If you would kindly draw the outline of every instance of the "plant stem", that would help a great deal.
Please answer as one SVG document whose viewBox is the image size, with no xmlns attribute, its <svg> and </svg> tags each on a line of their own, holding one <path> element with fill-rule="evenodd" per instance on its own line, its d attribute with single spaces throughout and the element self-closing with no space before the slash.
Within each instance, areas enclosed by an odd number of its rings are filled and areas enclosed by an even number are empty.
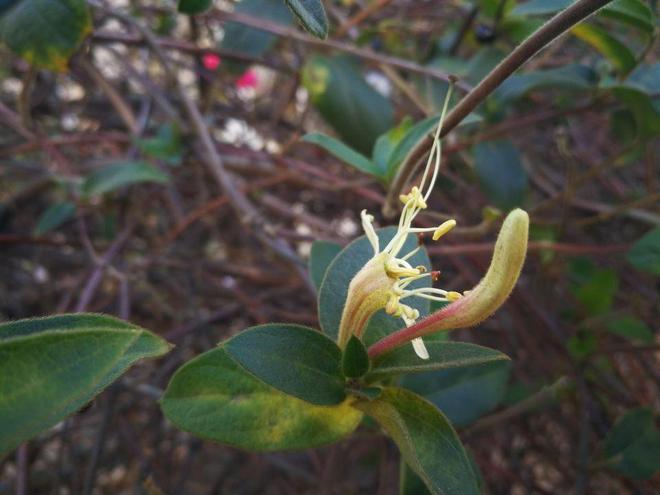
<svg viewBox="0 0 660 495">
<path fill-rule="evenodd" d="M 579 0 L 555 16 L 531 35 L 495 67 L 479 84 L 463 97 L 447 116 L 439 137 L 443 137 L 460 124 L 462 120 L 480 104 L 506 79 L 539 51 L 574 26 L 613 0 Z M 423 158 L 429 151 L 433 142 L 432 135 L 427 135 L 426 139 L 420 141 L 408 156 L 407 160 L 400 166 L 391 184 L 383 209 L 383 214 L 390 218 L 396 214 L 398 205 L 398 198 L 407 182 L 414 174 Z"/>
</svg>

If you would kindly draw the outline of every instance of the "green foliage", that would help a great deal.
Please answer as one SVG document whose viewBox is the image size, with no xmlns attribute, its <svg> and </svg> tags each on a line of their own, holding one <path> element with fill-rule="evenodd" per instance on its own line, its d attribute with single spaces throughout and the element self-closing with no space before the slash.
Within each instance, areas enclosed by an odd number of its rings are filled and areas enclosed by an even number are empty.
<svg viewBox="0 0 660 495">
<path fill-rule="evenodd" d="M 75 215 L 76 206 L 70 202 L 62 202 L 51 205 L 39 218 L 33 232 L 35 236 L 40 236 L 56 229 Z"/>
<path fill-rule="evenodd" d="M 138 145 L 142 151 L 149 156 L 155 158 L 162 160 L 169 165 L 179 165 L 182 159 L 183 149 L 183 145 L 179 128 L 174 123 L 168 123 L 159 127 L 155 137 L 138 140 Z"/>
<path fill-rule="evenodd" d="M 411 346 L 404 346 L 378 357 L 373 364 L 373 368 L 368 377 L 371 380 L 381 379 L 402 374 L 416 373 L 455 368 L 473 367 L 498 361 L 505 361 L 509 359 L 505 354 L 495 350 L 473 344 L 438 340 L 425 339 L 425 344 L 429 354 L 429 359 L 421 360 L 415 353 Z"/>
<path fill-rule="evenodd" d="M 332 57 L 315 56 L 306 63 L 302 73 L 303 83 L 310 94 L 311 100 L 321 115 L 337 132 L 348 145 L 363 154 L 370 153 L 377 138 L 391 127 L 393 122 L 393 110 L 391 102 L 370 86 L 365 80 L 354 61 L 344 56 Z"/>
<path fill-rule="evenodd" d="M 405 376 L 401 382 L 404 387 L 423 396 L 441 409 L 456 426 L 466 426 L 492 410 L 501 402 L 504 396 L 510 372 L 510 363 L 506 361 L 498 361 L 490 363 Z"/>
<path fill-rule="evenodd" d="M 395 388 L 386 388 L 380 398 L 372 401 L 360 401 L 356 403 L 357 407 L 374 418 L 393 439 L 401 451 L 403 457 L 412 470 L 423 480 L 430 492 L 435 495 L 476 495 L 480 493 L 472 468 L 471 462 L 461 443 L 446 417 L 430 403 L 407 390 Z"/>
<path fill-rule="evenodd" d="M 335 243 L 327 241 L 314 241 L 312 245 L 308 266 L 311 279 L 317 291 L 319 290 L 328 267 L 332 261 L 339 253 L 342 249 L 342 247 Z"/>
<path fill-rule="evenodd" d="M 209 9 L 213 4 L 213 0 L 179 0 L 177 7 L 179 12 L 190 15 L 193 15 L 202 13 Z"/>
<path fill-rule="evenodd" d="M 656 428 L 653 413 L 649 408 L 632 409 L 622 416 L 608 433 L 604 443 L 604 450 L 608 465 L 625 476 L 634 479 L 647 479 L 660 470 L 660 431 Z"/>
<path fill-rule="evenodd" d="M 614 0 L 600 11 L 600 15 L 604 18 L 612 19 L 639 29 L 649 35 L 653 34 L 654 26 L 654 16 L 649 4 L 641 0 Z"/>
<path fill-rule="evenodd" d="M 352 432 L 361 421 L 362 414 L 345 402 L 336 406 L 317 406 L 278 391 L 255 377 L 231 359 L 224 349 L 220 347 L 207 352 L 188 362 L 175 373 L 168 386 L 161 403 L 164 415 L 179 428 L 201 437 L 249 450 L 264 451 L 302 449 L 325 445 L 339 440 Z"/>
<path fill-rule="evenodd" d="M 275 44 L 278 36 L 267 32 L 235 22 L 227 22 L 224 26 L 224 35 L 220 47 L 223 50 L 257 58 L 263 57 Z M 239 13 L 246 14 L 287 26 L 293 24 L 293 17 L 290 11 L 281 0 L 240 0 L 233 11 Z M 238 70 L 245 70 L 245 64 L 231 63 L 228 67 Z"/>
<path fill-rule="evenodd" d="M 89 314 L 72 314 L 38 319 L 22 320 L 0 324 L 0 455 L 49 428 L 83 406 L 124 373 L 130 365 L 143 358 L 160 356 L 168 351 L 169 347 L 165 341 L 147 331 L 129 323 L 108 316 Z"/>
<path fill-rule="evenodd" d="M 629 316 L 625 316 L 612 319 L 608 319 L 605 324 L 606 329 L 611 333 L 618 335 L 633 341 L 639 341 L 648 344 L 653 343 L 654 339 L 653 333 L 647 325 L 642 321 L 636 318 Z"/>
<path fill-rule="evenodd" d="M 86 178 L 81 187 L 81 193 L 87 197 L 105 194 L 127 186 L 148 182 L 157 183 L 165 183 L 169 181 L 169 177 L 164 173 L 146 162 L 134 161 L 108 165 L 94 172 Z"/>
<path fill-rule="evenodd" d="M 364 173 L 380 177 L 380 173 L 375 164 L 370 159 L 346 145 L 341 141 L 335 138 L 319 133 L 311 133 L 303 136 L 302 141 L 314 144 L 324 149 L 337 158 L 341 160 Z"/>
<path fill-rule="evenodd" d="M 655 275 L 660 276 L 660 228 L 656 227 L 637 240 L 630 250 L 627 254 L 627 259 L 629 263 L 639 270 L 645 272 Z"/>
<path fill-rule="evenodd" d="M 342 356 L 342 369 L 345 376 L 349 378 L 360 378 L 368 372 L 370 364 L 366 348 L 359 338 L 354 335 L 353 334 L 347 343 Z"/>
<path fill-rule="evenodd" d="M 615 271 L 608 269 L 601 269 L 588 260 L 580 258 L 573 261 L 570 267 L 571 283 L 572 281 L 571 289 L 576 299 L 580 302 L 583 309 L 590 315 L 595 315 L 604 313 L 611 308 L 618 286 L 618 278 Z"/>
<path fill-rule="evenodd" d="M 528 187 L 528 175 L 522 164 L 522 160 L 518 151 L 509 140 L 497 140 L 477 143 L 473 148 L 474 162 L 474 169 L 482 189 L 492 204 L 503 210 L 508 210 L 521 205 Z"/>
<path fill-rule="evenodd" d="M 321 39 L 327 38 L 329 27 L 328 20 L 321 0 L 284 0 L 287 5 L 296 17 L 302 26 L 313 35 Z"/>
<path fill-rule="evenodd" d="M 373 249 L 366 237 L 362 236 L 348 245 L 337 255 L 328 268 L 318 295 L 319 317 L 321 328 L 330 338 L 336 338 L 344 305 L 348 292 L 348 286 L 350 281 L 359 270 L 373 255 Z M 393 318 L 382 311 L 373 316 L 365 333 L 365 344 L 369 345 L 376 339 L 402 327 L 402 320 Z M 427 255 L 424 251 L 420 251 L 408 261 L 414 266 L 422 265 L 430 269 L 430 262 Z M 382 246 L 386 245 L 395 233 L 395 229 L 391 227 L 377 231 Z M 429 308 L 428 303 L 418 298 L 410 302 L 411 306 L 419 310 L 421 315 L 428 315 Z M 415 236 L 410 235 L 402 251 L 412 250 L 418 243 Z M 428 286 L 429 281 L 428 278 L 412 283 L 409 288 Z"/>
<path fill-rule="evenodd" d="M 344 380 L 341 371 L 341 352 L 337 344 L 321 333 L 311 328 L 290 324 L 266 324 L 247 329 L 226 342 L 224 346 L 226 353 L 235 361 L 260 380 L 281 391 L 311 403 L 319 405 L 337 405 L 345 399 Z"/>
<path fill-rule="evenodd" d="M 626 74 L 632 70 L 636 64 L 636 60 L 635 56 L 626 45 L 613 36 L 606 30 L 595 25 L 583 23 L 574 27 L 571 32 L 579 38 L 590 45 L 608 59 L 617 70 L 622 74 Z"/>
<path fill-rule="evenodd" d="M 501 105 L 521 97 L 532 91 L 548 89 L 562 89 L 568 91 L 580 91 L 593 90 L 597 81 L 596 73 L 589 67 L 578 64 L 571 64 L 562 67 L 532 71 L 511 76 L 494 92 L 494 96 Z"/>
<path fill-rule="evenodd" d="M 85 0 L 20 0 L 13 2 L 5 3 L 0 11 L 0 40 L 29 63 L 37 66 L 60 71 L 66 70 L 68 59 L 77 49 L 84 38 L 91 30 L 91 17 Z"/>
</svg>

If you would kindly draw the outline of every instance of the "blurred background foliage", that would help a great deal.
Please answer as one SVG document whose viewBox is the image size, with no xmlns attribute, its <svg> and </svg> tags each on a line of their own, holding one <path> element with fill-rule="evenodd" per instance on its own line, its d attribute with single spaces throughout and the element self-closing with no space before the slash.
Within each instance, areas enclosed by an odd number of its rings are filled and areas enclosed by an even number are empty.
<svg viewBox="0 0 660 495">
<path fill-rule="evenodd" d="M 317 326 L 315 289 L 339 247 L 359 235 L 358 210 L 379 211 L 395 173 L 435 124 L 448 87 L 447 73 L 458 77 L 453 104 L 550 17 L 573 3 L 569 0 L 358 0 L 314 1 L 106 0 L 0 0 L 0 316 L 2 320 L 70 311 L 98 311 L 129 318 L 178 345 L 166 358 L 139 366 L 80 413 L 0 462 L 0 493 L 375 494 L 426 493 L 400 462 L 392 445 L 368 422 L 353 439 L 311 452 L 256 455 L 199 441 L 172 428 L 161 416 L 156 402 L 174 368 L 246 326 L 272 321 L 293 321 Z M 461 431 L 487 494 L 651 494 L 660 492 L 660 433 L 656 425 L 660 398 L 658 323 L 660 319 L 660 168 L 657 163 L 660 124 L 657 0 L 615 0 L 538 54 L 507 80 L 444 141 L 442 175 L 426 223 L 456 217 L 460 226 L 438 245 L 427 243 L 434 266 L 441 267 L 444 288 L 471 288 L 485 270 L 501 213 L 519 205 L 531 213 L 532 229 L 529 256 L 520 283 L 504 309 L 478 329 L 456 331 L 446 338 L 481 343 L 510 354 L 513 363 L 414 376 L 406 385 L 438 405 Z"/>
</svg>

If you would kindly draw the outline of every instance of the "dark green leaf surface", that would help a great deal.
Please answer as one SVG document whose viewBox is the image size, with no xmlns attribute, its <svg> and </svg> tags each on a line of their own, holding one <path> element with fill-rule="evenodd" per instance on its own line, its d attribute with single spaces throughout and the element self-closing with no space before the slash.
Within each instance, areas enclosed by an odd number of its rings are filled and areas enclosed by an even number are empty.
<svg viewBox="0 0 660 495">
<path fill-rule="evenodd" d="M 404 346 L 378 357 L 373 364 L 373 368 L 368 377 L 369 380 L 379 380 L 391 376 L 432 371 L 444 369 L 483 365 L 497 361 L 505 361 L 509 360 L 508 356 L 496 350 L 468 343 L 441 341 L 425 339 L 425 345 L 429 353 L 429 359 L 423 360 L 417 356 L 411 346 Z"/>
<path fill-rule="evenodd" d="M 638 270 L 660 276 L 660 227 L 656 227 L 647 233 L 636 242 L 627 254 L 627 260 Z"/>
<path fill-rule="evenodd" d="M 632 70 L 636 64 L 636 60 L 635 56 L 626 45 L 613 36 L 606 30 L 595 25 L 582 23 L 572 28 L 571 32 L 579 38 L 590 45 L 608 59 L 619 72 L 625 74 Z"/>
<path fill-rule="evenodd" d="M 74 314 L 29 320 L 21 320 L 0 325 L 0 454 L 9 451 L 22 442 L 53 426 L 84 405 L 122 374 L 130 365 L 143 358 L 159 356 L 167 352 L 169 347 L 166 342 L 147 331 L 121 320 L 101 315 Z"/>
<path fill-rule="evenodd" d="M 224 34 L 220 47 L 223 50 L 257 58 L 263 57 L 274 45 L 278 38 L 274 34 L 235 22 L 227 22 L 224 26 Z M 291 25 L 294 20 L 291 12 L 281 0 L 242 0 L 236 4 L 234 11 L 238 13 L 246 14 L 287 26 Z M 233 70 L 243 71 L 248 66 L 243 63 L 231 62 L 227 60 L 222 62 Z"/>
<path fill-rule="evenodd" d="M 388 165 L 390 157 L 398 145 L 413 125 L 411 117 L 405 117 L 399 124 L 378 137 L 374 145 L 372 152 L 372 160 L 381 178 L 386 179 L 388 175 Z"/>
<path fill-rule="evenodd" d="M 504 396 L 510 372 L 510 363 L 505 360 L 482 365 L 443 370 L 427 373 L 423 373 L 405 376 L 402 381 L 403 386 L 423 396 L 440 408 L 456 426 L 466 426 L 492 410 L 501 402 Z"/>
<path fill-rule="evenodd" d="M 355 406 L 375 419 L 392 438 L 399 448 L 403 457 L 410 467 L 424 482 L 432 495 L 476 495 L 480 493 L 471 463 L 456 433 L 445 416 L 429 402 L 406 390 L 395 388 L 385 388 L 380 398 L 372 401 L 358 401 Z"/>
<path fill-rule="evenodd" d="M 259 380 L 231 359 L 223 348 L 217 348 L 203 354 L 183 365 L 173 376 L 164 395 L 161 405 L 165 416 L 179 428 L 203 438 L 254 451 L 267 451 L 310 448 L 332 443 L 351 433 L 361 421 L 362 414 L 346 402 L 332 407 L 313 405 L 278 391 Z"/>
<path fill-rule="evenodd" d="M 474 163 L 474 169 L 482 189 L 492 204 L 503 210 L 509 210 L 522 204 L 528 185 L 528 175 L 522 164 L 522 160 L 518 151 L 510 141 L 506 140 L 480 142 L 473 147 Z"/>
<path fill-rule="evenodd" d="M 0 40 L 20 56 L 31 64 L 50 69 L 61 71 L 65 70 L 70 56 L 75 52 L 84 38 L 92 30 L 91 17 L 85 0 L 19 0 L 0 10 Z"/>
<path fill-rule="evenodd" d="M 612 319 L 608 319 L 605 324 L 606 329 L 611 333 L 615 334 L 633 341 L 638 341 L 648 344 L 652 344 L 654 340 L 654 335 L 650 328 L 642 321 L 631 316 L 624 316 Z"/>
<path fill-rule="evenodd" d="M 314 241 L 312 245 L 308 266 L 312 281 L 317 291 L 319 290 L 328 267 L 332 261 L 339 253 L 343 249 L 340 245 L 333 242 L 325 241 Z"/>
<path fill-rule="evenodd" d="M 613 19 L 640 29 L 648 34 L 652 34 L 654 27 L 654 16 L 648 4 L 641 0 L 614 0 L 599 12 L 602 17 Z"/>
<path fill-rule="evenodd" d="M 319 310 L 319 321 L 323 332 L 332 339 L 336 339 L 343 309 L 348 291 L 348 285 L 353 277 L 374 254 L 373 249 L 366 237 L 362 236 L 345 247 L 329 266 L 319 292 L 318 304 Z M 381 310 L 372 317 L 365 332 L 363 340 L 367 346 L 372 344 L 376 340 L 404 326 L 401 319 L 391 317 Z M 416 298 L 410 298 L 406 303 L 420 311 L 421 316 L 428 315 L 429 305 L 427 300 Z M 425 250 L 421 250 L 408 261 L 414 266 L 422 265 L 430 270 L 430 262 Z M 381 247 L 385 247 L 396 231 L 395 227 L 388 227 L 377 231 L 380 241 Z M 410 234 L 401 252 L 406 253 L 417 247 L 417 237 Z M 412 283 L 409 288 L 426 287 L 430 282 L 428 277 Z"/>
<path fill-rule="evenodd" d="M 303 83 L 310 95 L 312 102 L 322 116 L 336 131 L 344 142 L 364 155 L 370 154 L 377 138 L 393 125 L 393 108 L 391 102 L 379 93 L 365 81 L 358 65 L 352 60 L 344 56 L 332 57 L 315 56 L 308 61 L 303 70 Z"/>
<path fill-rule="evenodd" d="M 504 81 L 494 94 L 499 103 L 505 103 L 521 97 L 532 91 L 546 89 L 587 90 L 594 89 L 597 79 L 595 71 L 589 67 L 577 64 L 573 64 L 556 68 L 539 70 L 521 74 L 515 74 Z"/>
<path fill-rule="evenodd" d="M 570 6 L 574 0 L 530 0 L 516 6 L 510 13 L 510 15 L 528 16 L 531 15 L 542 15 L 553 14 Z"/>
<path fill-rule="evenodd" d="M 369 369 L 369 358 L 364 344 L 353 334 L 348 341 L 342 356 L 342 369 L 345 376 L 349 378 L 359 378 L 366 374 Z"/>
<path fill-rule="evenodd" d="M 211 7 L 213 3 L 213 0 L 178 0 L 178 11 L 185 14 L 191 15 L 203 13 Z"/>
<path fill-rule="evenodd" d="M 328 20 L 321 0 L 284 0 L 288 7 L 289 7 L 300 23 L 307 31 L 318 38 L 323 39 L 327 38 L 329 27 Z"/>
<path fill-rule="evenodd" d="M 656 428 L 652 410 L 648 408 L 641 408 L 628 411 L 624 416 L 617 421 L 606 437 L 604 443 L 605 454 L 611 461 L 611 466 L 623 475 L 635 479 L 647 479 L 660 470 L 660 431 Z"/>
<path fill-rule="evenodd" d="M 372 161 L 362 154 L 347 146 L 341 141 L 330 136 L 319 133 L 311 133 L 303 136 L 302 141 L 314 144 L 323 148 L 337 158 L 363 172 L 380 178 L 380 172 Z"/>
<path fill-rule="evenodd" d="M 51 231 L 56 229 L 74 216 L 76 207 L 72 202 L 63 202 L 51 205 L 40 217 L 34 230 L 34 235 L 39 236 L 43 235 Z"/>
<path fill-rule="evenodd" d="M 229 356 L 251 373 L 264 382 L 281 391 L 311 403 L 319 405 L 335 405 L 340 403 L 346 398 L 344 381 L 341 371 L 341 352 L 338 346 L 325 335 L 311 328 L 290 324 L 267 324 L 250 328 L 238 334 L 225 343 L 225 349 Z"/>
<path fill-rule="evenodd" d="M 610 269 L 601 269 L 589 260 L 582 258 L 571 261 L 570 268 L 571 290 L 586 312 L 593 315 L 601 314 L 607 311 L 611 308 L 618 286 L 618 278 L 616 272 Z"/>
<path fill-rule="evenodd" d="M 126 162 L 108 165 L 91 174 L 84 182 L 81 187 L 81 192 L 86 196 L 91 196 L 104 194 L 131 185 L 148 182 L 165 183 L 169 181 L 169 177 L 165 174 L 150 164 L 143 162 Z"/>
</svg>

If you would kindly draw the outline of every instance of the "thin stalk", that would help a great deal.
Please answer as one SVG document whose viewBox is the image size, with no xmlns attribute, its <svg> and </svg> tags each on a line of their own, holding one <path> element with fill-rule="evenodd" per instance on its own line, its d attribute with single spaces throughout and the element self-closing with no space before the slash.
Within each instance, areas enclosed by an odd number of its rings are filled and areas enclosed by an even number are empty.
<svg viewBox="0 0 660 495">
<path fill-rule="evenodd" d="M 531 35 L 494 68 L 479 84 L 463 97 L 447 116 L 439 137 L 443 137 L 460 124 L 462 120 L 480 104 L 506 79 L 539 51 L 570 29 L 613 0 L 579 0 L 555 16 Z M 398 206 L 398 198 L 409 179 L 413 176 L 422 160 L 427 154 L 431 148 L 434 139 L 430 134 L 412 150 L 405 162 L 401 165 L 390 187 L 383 209 L 383 214 L 387 217 L 393 217 L 396 213 Z"/>
</svg>

